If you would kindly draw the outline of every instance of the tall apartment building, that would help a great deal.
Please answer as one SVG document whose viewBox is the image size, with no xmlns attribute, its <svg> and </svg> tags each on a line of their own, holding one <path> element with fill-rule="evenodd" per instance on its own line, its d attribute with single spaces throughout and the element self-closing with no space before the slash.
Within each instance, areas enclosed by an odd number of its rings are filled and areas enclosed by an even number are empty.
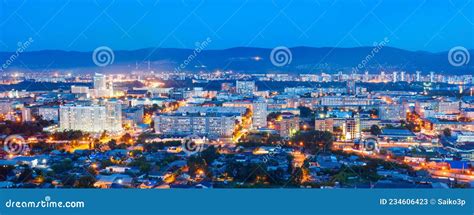
<svg viewBox="0 0 474 215">
<path fill-rule="evenodd" d="M 416 82 L 420 82 L 421 80 L 421 71 L 416 71 L 416 79 L 415 77 Z"/>
<path fill-rule="evenodd" d="M 253 95 L 253 93 L 257 91 L 256 86 L 254 81 L 237 81 L 236 84 L 236 91 L 238 94 L 245 95 Z"/>
<path fill-rule="evenodd" d="M 120 102 L 115 100 L 111 100 L 113 101 L 107 101 L 103 104 L 106 110 L 106 126 L 109 130 L 107 131 L 118 132 L 122 131 L 122 106 Z"/>
<path fill-rule="evenodd" d="M 122 131 L 122 124 L 121 107 L 120 103 L 116 102 L 108 102 L 104 105 L 92 105 L 88 106 L 74 105 L 68 105 L 60 106 L 59 112 L 60 118 L 60 130 L 80 130 L 85 132 L 89 132 L 96 133 L 104 131 L 112 132 L 113 133 Z"/>
<path fill-rule="evenodd" d="M 32 112 L 30 108 L 22 108 L 21 111 L 22 119 L 21 117 L 23 123 L 24 122 L 29 122 L 33 121 L 33 119 Z"/>
<path fill-rule="evenodd" d="M 93 90 L 95 96 L 98 97 L 109 97 L 113 96 L 113 83 L 107 81 L 107 77 L 106 76 L 102 74 L 96 73 L 93 78 L 94 89 Z"/>
<path fill-rule="evenodd" d="M 252 126 L 255 128 L 259 128 L 266 127 L 267 125 L 268 106 L 265 100 L 257 100 L 252 103 Z"/>
</svg>

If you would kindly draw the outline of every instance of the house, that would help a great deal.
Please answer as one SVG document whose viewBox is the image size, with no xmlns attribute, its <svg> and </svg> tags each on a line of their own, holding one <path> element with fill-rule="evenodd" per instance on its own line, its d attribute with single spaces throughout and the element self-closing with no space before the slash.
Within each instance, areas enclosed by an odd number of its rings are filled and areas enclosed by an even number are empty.
<svg viewBox="0 0 474 215">
<path fill-rule="evenodd" d="M 105 168 L 105 171 L 113 173 L 123 173 L 132 171 L 133 172 L 137 172 L 139 171 L 135 170 L 130 167 L 122 166 L 109 166 Z"/>
<path fill-rule="evenodd" d="M 114 184 L 119 184 L 117 185 L 128 187 L 132 186 L 132 182 L 133 180 L 130 176 L 122 174 L 114 174 L 110 175 L 99 175 L 96 182 L 94 183 L 94 187 L 101 188 L 112 188 Z"/>
</svg>

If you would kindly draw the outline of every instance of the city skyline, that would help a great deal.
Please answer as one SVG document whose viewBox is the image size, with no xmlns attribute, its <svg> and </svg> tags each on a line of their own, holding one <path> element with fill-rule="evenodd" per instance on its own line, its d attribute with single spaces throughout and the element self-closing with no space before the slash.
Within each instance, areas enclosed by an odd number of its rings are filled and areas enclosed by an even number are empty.
<svg viewBox="0 0 474 215">
<path fill-rule="evenodd" d="M 472 214 L 474 181 L 474 65 L 470 55 L 474 52 L 474 0 L 101 0 L 0 0 L 0 214 L 149 214 L 158 212 L 168 214 L 292 214 L 417 214 Z"/>
</svg>

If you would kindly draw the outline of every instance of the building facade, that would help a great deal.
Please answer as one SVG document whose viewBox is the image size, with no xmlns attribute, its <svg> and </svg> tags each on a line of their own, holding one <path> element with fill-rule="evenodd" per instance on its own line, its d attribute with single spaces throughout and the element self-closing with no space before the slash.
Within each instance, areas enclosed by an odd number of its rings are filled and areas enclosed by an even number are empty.
<svg viewBox="0 0 474 215">
<path fill-rule="evenodd" d="M 122 124 L 121 107 L 119 103 L 115 103 L 107 103 L 104 105 L 91 105 L 87 106 L 75 105 L 68 105 L 60 106 L 59 112 L 60 120 L 60 130 L 80 130 L 85 132 L 89 132 L 96 133 L 106 131 L 114 133 L 122 131 Z"/>
<path fill-rule="evenodd" d="M 173 136 L 197 135 L 212 139 L 221 138 L 228 138 L 232 137 L 235 127 L 238 123 L 238 115 L 230 113 L 170 113 L 172 114 L 159 115 L 154 118 L 155 125 L 154 123 L 155 133 Z"/>
</svg>

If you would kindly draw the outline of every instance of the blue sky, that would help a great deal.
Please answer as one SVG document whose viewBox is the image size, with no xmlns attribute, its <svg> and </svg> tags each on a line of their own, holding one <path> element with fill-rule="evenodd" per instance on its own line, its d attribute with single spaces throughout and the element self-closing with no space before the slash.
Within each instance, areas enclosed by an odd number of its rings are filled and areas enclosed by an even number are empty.
<svg viewBox="0 0 474 215">
<path fill-rule="evenodd" d="M 27 51 L 50 49 L 90 51 L 99 46 L 108 46 L 116 50 L 127 50 L 152 47 L 194 48 L 196 43 L 211 38 L 209 49 L 221 49 L 242 46 L 271 48 L 278 46 L 350 47 L 370 46 L 375 42 L 381 42 L 386 36 L 390 41 L 389 46 L 410 50 L 419 50 L 436 52 L 448 50 L 455 46 L 463 46 L 470 49 L 474 48 L 474 3 L 470 0 L 331 0 L 284 0 L 122 0 L 110 1 L 102 0 L 3 0 L 0 4 L 0 51 L 13 51 L 17 49 L 17 44 L 31 37 L 34 41 Z"/>
</svg>

